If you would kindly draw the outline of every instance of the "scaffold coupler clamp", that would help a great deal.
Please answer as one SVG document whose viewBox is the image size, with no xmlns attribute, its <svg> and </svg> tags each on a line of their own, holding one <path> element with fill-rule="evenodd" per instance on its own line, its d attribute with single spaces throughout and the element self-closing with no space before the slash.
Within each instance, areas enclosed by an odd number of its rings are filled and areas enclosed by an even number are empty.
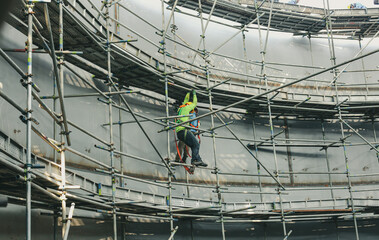
<svg viewBox="0 0 379 240">
<path fill-rule="evenodd" d="M 24 164 L 24 169 L 27 169 L 29 167 L 32 169 L 42 169 L 46 167 L 44 165 L 36 164 Z"/>
<path fill-rule="evenodd" d="M 30 171 L 32 164 L 24 164 L 24 180 L 25 182 L 30 181 L 32 180 L 30 176 L 30 174 L 28 178 L 28 173 L 29 175 L 31 171 Z"/>
<path fill-rule="evenodd" d="M 34 10 L 33 9 L 34 5 L 35 4 L 30 1 L 26 1 L 26 5 L 25 5 L 27 9 L 27 10 L 24 11 L 25 15 L 34 14 L 35 14 Z"/>
<path fill-rule="evenodd" d="M 171 29 L 171 31 L 174 35 L 175 33 L 179 28 L 178 29 L 177 25 L 173 24 L 170 25 Z"/>
<path fill-rule="evenodd" d="M 32 118 L 27 118 L 27 117 L 23 115 L 19 115 L 21 116 L 19 117 L 21 121 L 25 124 L 27 124 L 28 121 L 31 121 L 37 125 L 39 125 L 39 122 L 35 119 L 31 117 Z M 30 110 L 26 109 L 25 108 L 25 113 L 31 113 L 34 111 L 30 109 L 28 109 Z"/>
<path fill-rule="evenodd" d="M 165 53 L 165 48 L 163 47 L 164 48 L 159 48 L 158 51 L 158 53 L 163 54 Z"/>
<path fill-rule="evenodd" d="M 60 198 L 61 201 L 66 201 L 67 200 L 66 195 L 66 190 L 62 189 L 62 193 L 59 198 Z"/>
<path fill-rule="evenodd" d="M 203 11 L 201 7 L 199 7 L 194 10 L 196 11 L 200 14 L 198 15 L 199 17 L 202 12 L 203 14 Z"/>
</svg>

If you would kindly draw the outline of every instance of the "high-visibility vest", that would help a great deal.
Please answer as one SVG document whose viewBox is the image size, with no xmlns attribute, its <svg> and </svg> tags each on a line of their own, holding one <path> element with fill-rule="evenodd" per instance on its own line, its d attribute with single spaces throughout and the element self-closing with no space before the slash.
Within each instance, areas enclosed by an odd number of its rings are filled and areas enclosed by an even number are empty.
<svg viewBox="0 0 379 240">
<path fill-rule="evenodd" d="M 190 126 L 195 128 L 199 128 L 200 122 L 199 120 L 195 120 L 193 121 L 192 121 L 187 125 L 191 125 Z M 178 116 L 182 115 L 181 112 L 183 108 L 184 107 L 189 105 L 191 105 L 187 103 L 185 104 L 184 104 L 180 106 L 179 107 L 177 113 Z M 175 122 L 178 123 L 182 122 L 181 121 L 181 119 L 180 118 L 176 118 Z M 197 122 L 197 124 L 195 125 L 191 123 L 195 121 L 198 121 Z M 191 129 L 191 131 L 194 130 L 192 131 L 197 131 L 195 130 Z M 192 114 L 194 113 L 189 113 Z M 190 118 L 191 120 L 191 117 Z"/>
</svg>

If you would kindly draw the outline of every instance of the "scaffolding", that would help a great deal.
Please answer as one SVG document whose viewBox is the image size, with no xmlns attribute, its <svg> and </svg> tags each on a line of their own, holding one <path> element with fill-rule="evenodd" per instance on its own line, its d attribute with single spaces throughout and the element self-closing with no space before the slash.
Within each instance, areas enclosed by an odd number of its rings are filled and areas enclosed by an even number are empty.
<svg viewBox="0 0 379 240">
<path fill-rule="evenodd" d="M 8 195 L 12 203 L 26 204 L 26 239 L 31 240 L 31 205 L 54 211 L 54 218 L 62 218 L 62 239 L 68 239 L 71 221 L 75 216 L 75 208 L 102 213 L 112 219 L 114 240 L 129 230 L 123 227 L 123 233 L 118 232 L 118 226 L 131 219 L 152 219 L 171 223 L 167 238 L 172 240 L 180 229 L 175 224 L 175 220 L 206 221 L 220 223 L 222 240 L 227 238 L 225 222 L 268 223 L 277 222 L 282 224 L 284 239 L 289 239 L 292 231 L 285 222 L 330 220 L 338 224 L 339 218 L 353 218 L 356 239 L 359 239 L 358 221 L 369 214 L 373 218 L 377 217 L 379 199 L 358 198 L 354 193 L 377 190 L 355 186 L 352 178 L 377 177 L 379 173 L 354 172 L 350 167 L 346 149 L 350 146 L 370 146 L 370 154 L 379 155 L 378 144 L 375 127 L 378 105 L 379 96 L 367 80 L 366 73 L 377 69 L 365 69 L 364 58 L 378 53 L 379 49 L 364 53 L 365 48 L 379 35 L 379 9 L 355 10 L 329 10 L 329 0 L 324 0 L 324 10 L 269 1 L 231 1 L 161 0 L 162 24 L 160 28 L 130 9 L 120 1 L 104 0 L 100 6 L 91 0 L 21 1 L 17 9 L 11 13 L 7 22 L 27 36 L 26 49 L 0 49 L 0 54 L 21 77 L 21 83 L 27 90 L 27 107 L 23 108 L 4 92 L 0 90 L 0 96 L 21 114 L 20 120 L 26 124 L 26 146 L 19 144 L 5 133 L 0 132 L 1 141 L 0 150 L 7 158 L 0 157 L 1 172 L 19 177 L 16 182 L 4 183 L 0 193 Z M 172 159 L 170 130 L 194 120 L 210 117 L 211 127 L 199 130 L 204 136 L 212 139 L 213 162 L 210 167 L 196 167 L 196 171 L 204 171 L 214 174 L 215 185 L 191 182 L 187 171 L 185 180 L 177 179 L 176 172 L 192 165 L 176 162 Z M 312 38 L 327 37 L 329 47 L 331 66 L 320 67 L 311 65 L 291 64 L 266 61 L 270 31 L 285 32 L 308 37 L 312 56 Z M 105 140 L 72 121 L 66 111 L 65 98 L 98 97 L 98 102 L 107 106 L 108 122 L 101 124 L 109 129 L 109 140 Z M 236 141 L 255 161 L 257 174 L 222 171 L 216 149 L 218 139 Z M 123 144 L 123 124 L 136 123 L 158 157 L 158 161 L 127 153 Z M 33 54 L 50 54 L 53 67 L 55 84 L 52 95 L 40 96 L 40 89 L 33 81 Z M 314 148 L 324 152 L 326 172 L 294 171 L 290 148 Z M 152 98 L 141 90 L 155 92 L 164 98 L 154 98 L 165 105 L 165 116 L 153 118 L 134 111 L 125 95 L 133 93 Z M 191 88 L 196 90 L 205 113 L 187 121 L 179 123 L 172 121 L 176 117 L 175 106 Z M 109 153 L 110 165 L 76 150 L 72 144 L 70 134 L 74 129 L 97 141 L 95 148 Z M 176 14 L 183 14 L 200 19 L 201 35 L 197 46 L 192 46 L 176 32 Z M 93 173 L 110 179 L 111 184 L 100 183 L 66 168 L 66 151 L 98 166 Z M 151 164 L 154 167 L 167 170 L 167 178 L 155 181 L 127 173 L 124 157 Z M 290 139 L 289 120 L 303 121 L 308 119 L 319 122 L 322 139 Z M 239 138 L 220 113 L 234 113 L 248 116 L 252 119 L 253 139 Z M 360 51 L 351 59 L 337 64 L 334 40 L 336 35 L 359 41 Z M 235 34 L 216 47 L 205 41 L 210 22 L 238 30 Z M 154 42 L 119 19 L 123 10 L 128 12 L 152 29 L 161 38 L 159 42 Z M 64 94 L 64 70 L 69 71 L 96 93 L 70 95 Z M 268 69 L 276 69 L 281 66 L 305 69 L 312 69 L 313 73 L 286 83 L 278 81 L 282 76 L 269 75 Z M 33 98 L 51 118 L 54 130 L 52 138 L 46 136 L 33 113 L 32 106 Z M 246 32 L 253 28 L 259 33 L 260 60 L 250 60 L 246 48 Z M 257 179 L 257 184 L 233 191 L 219 179 L 223 176 L 237 176 Z M 53 160 L 32 153 L 31 137 L 32 131 L 54 150 Z M 327 176 L 327 186 L 295 187 L 295 175 L 310 175 Z M 324 191 L 330 193 L 330 198 L 305 201 L 301 200 L 285 200 L 285 196 L 297 191 Z M 222 54 L 218 51 L 240 33 L 242 38 L 243 59 Z M 343 150 L 345 171 L 331 170 L 329 152 L 332 147 Z M 363 136 L 349 121 L 364 118 L 372 122 L 373 142 Z M 168 195 L 138 191 L 125 187 L 124 181 L 138 182 L 147 186 L 152 185 L 168 191 Z M 222 197 L 228 194 L 259 195 L 259 202 L 226 202 Z M 340 75 L 350 73 L 363 72 L 364 84 L 339 84 Z M 218 196 L 216 201 L 193 198 L 190 193 L 191 188 L 209 189 Z M 9 52 L 27 52 L 27 74 L 11 59 Z M 327 140 L 325 124 L 333 121 L 339 124 L 341 138 L 333 140 Z M 215 57 L 242 63 L 243 68 L 231 71 L 216 65 Z M 167 136 L 167 155 L 160 152 L 150 135 L 159 133 Z M 282 171 L 278 164 L 277 150 L 282 147 L 287 149 L 288 171 Z M 90 73 L 103 83 L 104 90 L 76 72 L 74 65 Z M 270 130 L 266 137 L 259 138 L 256 130 L 258 118 L 266 120 Z M 132 43 L 141 41 L 154 48 L 162 57 L 154 57 Z M 259 154 L 266 149 L 271 149 L 274 169 L 268 167 Z M 193 57 L 192 62 L 180 57 L 176 50 L 179 46 L 189 51 Z M 156 133 L 148 133 L 142 122 L 157 124 L 163 128 Z M 187 187 L 187 197 L 173 195 L 174 186 Z M 361 60 L 362 70 L 346 71 L 349 64 Z M 314 94 L 305 94 L 290 90 L 295 88 L 314 89 Z M 322 80 L 314 78 L 329 72 L 333 72 L 333 79 Z M 216 129 L 225 128 L 233 137 L 217 135 Z M 338 184 L 332 180 L 335 175 L 346 176 L 345 182 Z M 276 132 L 274 121 L 284 122 L 284 130 Z M 347 198 L 336 197 L 335 192 L 340 190 L 349 193 Z M 127 39 L 120 34 L 122 28 L 135 36 Z M 119 127 L 119 150 L 116 146 L 114 132 Z M 249 70 L 250 66 L 257 66 L 260 72 L 253 76 Z M 319 94 L 320 89 L 334 90 L 334 95 Z M 352 95 L 347 91 L 363 89 L 365 94 Z M 131 114 L 133 121 L 123 121 L 122 114 Z M 7 190 L 24 184 L 27 189 L 17 191 Z M 363 142 L 349 142 L 351 135 L 357 136 Z M 363 48 L 361 44 L 363 38 L 372 38 Z M 120 169 L 116 169 L 115 156 L 119 156 Z M 278 200 L 267 200 L 266 195 L 275 195 Z M 113 110 L 118 109 L 118 121 L 114 120 Z M 221 18 L 240 24 L 237 28 Z M 262 178 L 271 180 L 265 187 Z M 167 47 L 169 42 L 174 46 L 173 52 Z M 52 110 L 45 102 L 51 100 Z M 88 195 L 77 193 L 77 188 Z M 166 9 L 170 14 L 167 22 Z M 44 195 L 33 194 L 36 190 Z"/>
</svg>

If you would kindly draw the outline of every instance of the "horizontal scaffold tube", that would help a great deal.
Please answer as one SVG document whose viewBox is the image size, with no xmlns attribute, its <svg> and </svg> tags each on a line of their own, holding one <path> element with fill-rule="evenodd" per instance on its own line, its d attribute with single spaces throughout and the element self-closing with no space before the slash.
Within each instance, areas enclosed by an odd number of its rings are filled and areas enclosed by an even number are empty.
<svg viewBox="0 0 379 240">
<path fill-rule="evenodd" d="M 153 185 L 164 188 L 167 188 L 167 185 L 161 184 L 151 181 L 135 177 L 130 176 L 123 174 L 119 174 L 115 173 L 114 175 L 118 177 L 133 180 L 139 182 L 140 182 Z M 111 175 L 112 173 L 113 172 L 101 170 L 97 170 L 102 173 Z"/>
<path fill-rule="evenodd" d="M 66 150 L 81 157 L 86 159 L 103 167 L 107 169 L 111 169 L 111 166 L 110 166 L 99 161 L 79 152 L 75 150 L 70 147 L 65 147 L 65 151 Z"/>
</svg>

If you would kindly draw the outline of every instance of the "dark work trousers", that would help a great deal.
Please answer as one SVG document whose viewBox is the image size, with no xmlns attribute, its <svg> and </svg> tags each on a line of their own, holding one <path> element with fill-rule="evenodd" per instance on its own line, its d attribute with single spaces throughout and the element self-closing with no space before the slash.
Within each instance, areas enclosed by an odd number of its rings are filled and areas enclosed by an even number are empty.
<svg viewBox="0 0 379 240">
<path fill-rule="evenodd" d="M 191 148 L 192 154 L 192 161 L 197 160 L 201 161 L 201 158 L 199 154 L 200 145 L 198 141 L 194 135 L 191 131 L 184 130 L 180 130 L 182 131 L 177 132 L 177 135 L 178 139 L 182 141 Z"/>
<path fill-rule="evenodd" d="M 180 160 L 180 159 L 185 163 L 186 161 L 184 157 L 184 153 L 186 153 L 185 148 L 186 147 L 185 143 L 180 140 L 179 139 L 177 146 L 177 153 L 175 159 L 176 162 L 179 162 Z"/>
</svg>

